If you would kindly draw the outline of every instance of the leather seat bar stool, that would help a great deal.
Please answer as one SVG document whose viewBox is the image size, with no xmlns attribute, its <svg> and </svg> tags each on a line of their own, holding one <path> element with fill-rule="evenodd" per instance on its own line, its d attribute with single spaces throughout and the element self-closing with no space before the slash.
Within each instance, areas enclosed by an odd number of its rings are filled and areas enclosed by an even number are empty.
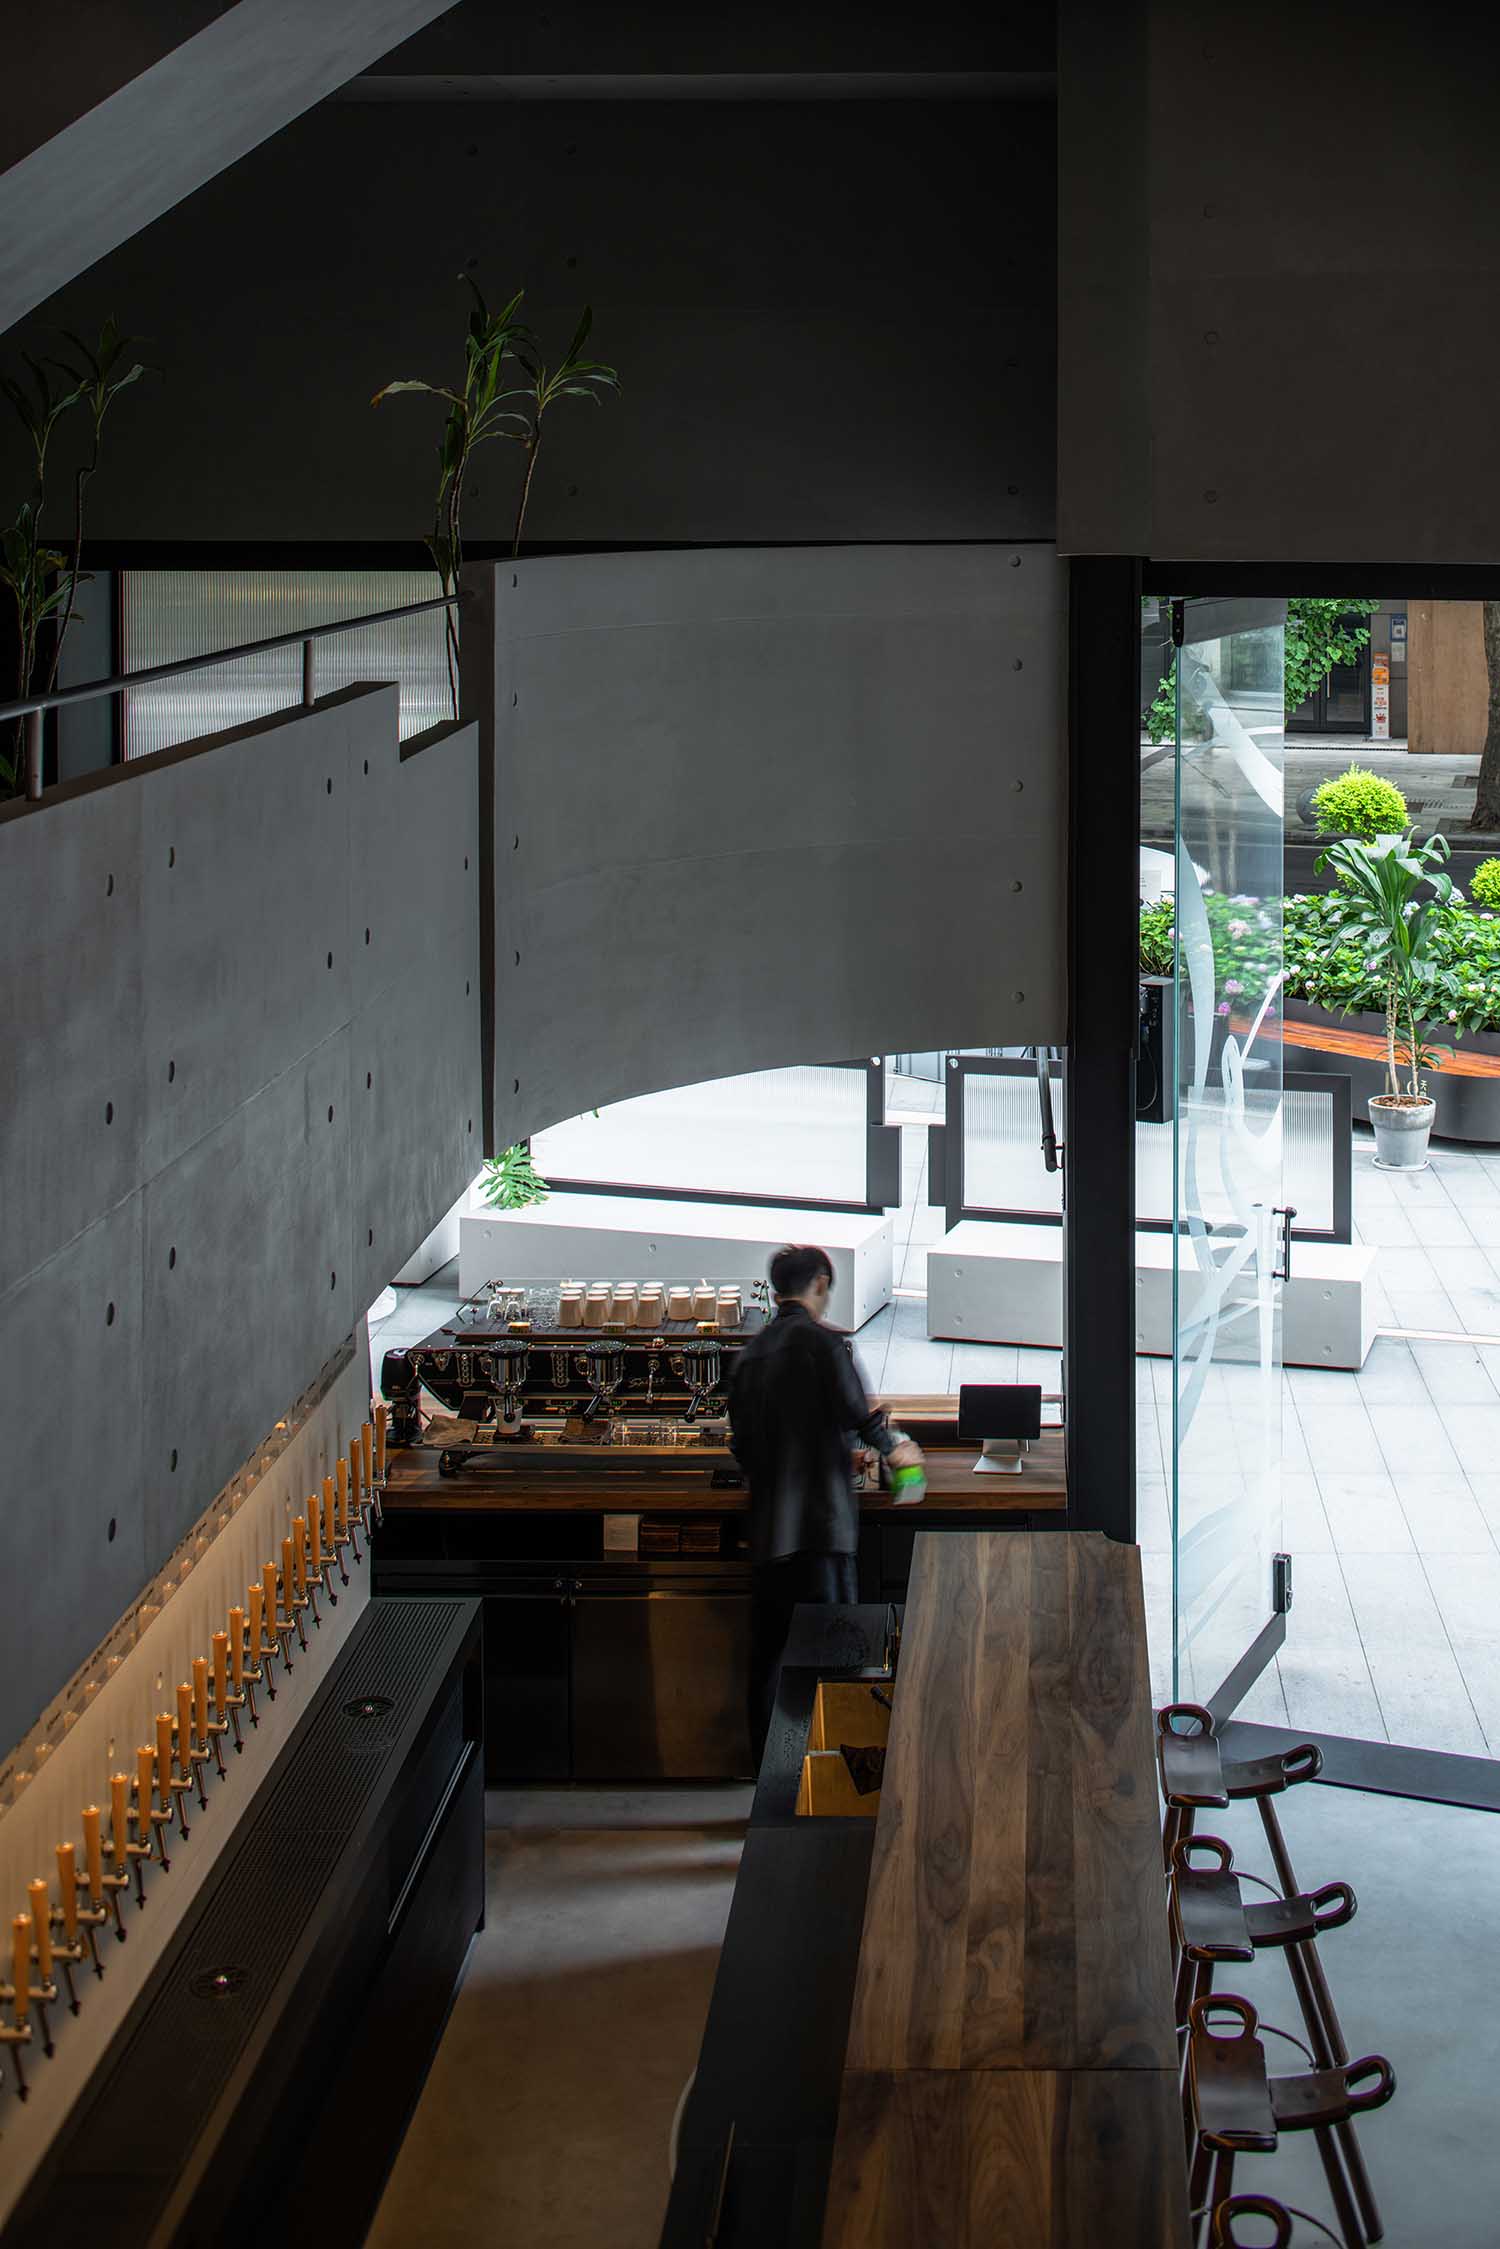
<svg viewBox="0 0 1500 2249">
<path fill-rule="evenodd" d="M 1213 1994 L 1194 2002 L 1189 2018 L 1188 2081 L 1192 2126 L 1190 2206 L 1198 2214 L 1196 2239 L 1210 2241 L 1214 2210 L 1232 2196 L 1234 2165 L 1241 2153 L 1275 2153 L 1282 2132 L 1308 2130 L 1313 2133 L 1346 2249 L 1364 2249 L 1381 2235 L 1367 2231 L 1343 2164 L 1338 2128 L 1387 2102 L 1395 2090 L 1395 2075 L 1387 2059 L 1372 2055 L 1326 2069 L 1279 2077 L 1269 2076 L 1256 2010 L 1248 2000 L 1233 1994 Z"/>
<path fill-rule="evenodd" d="M 1173 1848 L 1168 1880 L 1172 1941 L 1178 1962 L 1176 2018 L 1185 2041 L 1187 2015 L 1194 1999 L 1210 1994 L 1216 1965 L 1249 1963 L 1260 1950 L 1285 1949 L 1289 1967 L 1318 2065 L 1327 2066 L 1347 2057 L 1334 2050 L 1340 2039 L 1336 2020 L 1330 2025 L 1319 2002 L 1319 1991 L 1308 1978 L 1302 1950 L 1320 1936 L 1353 1920 L 1358 1902 L 1350 1885 L 1339 1880 L 1291 1897 L 1275 1894 L 1246 1903 L 1241 1890 L 1241 1880 L 1258 1881 L 1235 1871 L 1231 1846 L 1220 1837 L 1197 1833 L 1179 1838 Z"/>
<path fill-rule="evenodd" d="M 1157 1754 L 1161 1786 L 1166 1805 L 1163 1834 L 1164 1863 L 1170 1868 L 1173 1846 L 1182 1836 L 1192 1834 L 1198 1810 L 1223 1808 L 1233 1801 L 1255 1798 L 1268 1834 L 1279 1831 L 1269 1800 L 1292 1786 L 1315 1779 L 1321 1771 L 1322 1757 L 1316 1743 L 1301 1743 L 1284 1752 L 1246 1760 L 1225 1759 L 1212 1715 L 1204 1706 L 1188 1703 L 1167 1705 L 1157 1713 Z"/>
<path fill-rule="evenodd" d="M 1204 1706 L 1180 1702 L 1158 1711 L 1157 1750 L 1161 1784 L 1167 1807 L 1164 1825 L 1164 1853 L 1169 1873 L 1176 1844 L 1193 1834 L 1197 1812 L 1251 1798 L 1255 1800 L 1284 1902 L 1292 1909 L 1301 1895 L 1273 1799 L 1293 1786 L 1316 1779 L 1322 1769 L 1321 1751 L 1310 1741 L 1266 1757 L 1240 1760 L 1225 1757 L 1212 1714 Z M 1348 2050 L 1314 1940 L 1316 1930 L 1287 1950 L 1288 1964 L 1318 2065 L 1332 2068 L 1349 2062 Z M 1370 2240 L 1381 2239 L 1381 2219 L 1353 2130 L 1343 2130 L 1345 2158 Z M 1174 1974 L 1181 1971 L 1181 1949 L 1174 1915 L 1171 1934 Z"/>
</svg>

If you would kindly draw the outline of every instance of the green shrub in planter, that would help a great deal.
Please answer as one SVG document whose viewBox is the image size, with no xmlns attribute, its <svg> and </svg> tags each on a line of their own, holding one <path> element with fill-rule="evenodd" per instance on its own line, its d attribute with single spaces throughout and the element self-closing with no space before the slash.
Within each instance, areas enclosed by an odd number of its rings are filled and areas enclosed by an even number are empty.
<svg viewBox="0 0 1500 2249">
<path fill-rule="evenodd" d="M 1369 770 L 1352 765 L 1342 776 L 1322 783 L 1312 798 L 1318 832 L 1325 835 L 1352 836 L 1368 841 L 1383 835 L 1404 834 L 1409 824 L 1408 806 L 1400 789 Z"/>
<path fill-rule="evenodd" d="M 1490 858 L 1481 863 L 1475 870 L 1470 883 L 1470 895 L 1475 904 L 1491 910 L 1500 909 L 1500 858 Z"/>
</svg>

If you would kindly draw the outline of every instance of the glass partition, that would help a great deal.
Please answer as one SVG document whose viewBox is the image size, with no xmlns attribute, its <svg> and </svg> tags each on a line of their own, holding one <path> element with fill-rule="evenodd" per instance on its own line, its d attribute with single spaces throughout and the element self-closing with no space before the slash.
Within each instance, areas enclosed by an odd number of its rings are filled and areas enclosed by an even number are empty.
<svg viewBox="0 0 1500 2249">
<path fill-rule="evenodd" d="M 1246 1659 L 1240 1687 L 1256 1672 L 1249 1652 L 1273 1616 L 1273 1557 L 1281 1545 L 1281 1295 L 1287 1200 L 1283 1187 L 1282 953 L 1284 609 L 1267 603 L 1192 601 L 1180 606 L 1182 640 L 1174 669 L 1175 1099 L 1171 1126 L 1174 1225 L 1172 1490 L 1174 1651 L 1178 1694 L 1208 1702 Z"/>
</svg>

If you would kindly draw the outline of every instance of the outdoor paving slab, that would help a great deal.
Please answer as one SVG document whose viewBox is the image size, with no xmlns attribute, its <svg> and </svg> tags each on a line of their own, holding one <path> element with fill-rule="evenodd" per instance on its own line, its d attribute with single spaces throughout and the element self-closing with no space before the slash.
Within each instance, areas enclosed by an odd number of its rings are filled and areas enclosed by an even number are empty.
<svg viewBox="0 0 1500 2249">
<path fill-rule="evenodd" d="M 1500 1650 L 1500 1551 L 1483 1556 L 1472 1554 L 1427 1556 L 1424 1570 L 1452 1642 L 1458 1650 L 1473 1642 L 1482 1650 Z"/>
<path fill-rule="evenodd" d="M 1332 1534 L 1317 1479 L 1311 1473 L 1283 1472 L 1282 1545 L 1295 1556 L 1312 1553 L 1332 1553 L 1333 1547 Z"/>
<path fill-rule="evenodd" d="M 1392 1287 L 1387 1291 L 1396 1326 L 1404 1330 L 1432 1334 L 1462 1334 L 1464 1330 L 1451 1298 L 1443 1291 L 1413 1291 Z"/>
<path fill-rule="evenodd" d="M 1493 1403 L 1445 1403 L 1442 1409 L 1442 1424 L 1448 1441 L 1462 1468 L 1485 1472 L 1500 1461 L 1500 1398 Z"/>
<path fill-rule="evenodd" d="M 1432 1403 L 1418 1405 L 1409 1400 L 1398 1400 L 1391 1403 L 1371 1402 L 1367 1410 L 1385 1463 L 1397 1477 L 1403 1472 L 1448 1474 L 1459 1470 L 1460 1462 L 1446 1433 L 1444 1418 Z M 1487 1408 L 1456 1408 L 1460 1412 L 1485 1412 Z"/>
<path fill-rule="evenodd" d="M 1340 1556 L 1415 1551 L 1415 1544 L 1406 1513 L 1394 1494 L 1375 1488 L 1366 1493 L 1357 1493 L 1347 1488 L 1333 1493 L 1324 1485 L 1324 1507 L 1336 1551 Z M 1371 1479 L 1373 1488 L 1381 1480 Z"/>
<path fill-rule="evenodd" d="M 1496 1388 L 1493 1366 L 1500 1365 L 1500 1351 L 1497 1347 L 1418 1340 L 1410 1344 L 1411 1355 L 1432 1400 L 1446 1412 L 1448 1405 L 1464 1403 L 1483 1404 L 1500 1403 L 1500 1392 Z M 1493 1362 L 1486 1352 L 1495 1353 Z"/>
<path fill-rule="evenodd" d="M 1362 1403 L 1345 1406 L 1322 1408 L 1298 1416 L 1314 1468 L 1321 1474 L 1324 1469 L 1339 1473 L 1380 1473 L 1386 1465 L 1370 1417 Z"/>
<path fill-rule="evenodd" d="M 1405 1493 L 1403 1503 L 1412 1537 L 1420 1555 L 1459 1554 L 1488 1556 L 1497 1550 L 1487 1519 L 1470 1492 L 1455 1496 L 1431 1490 L 1424 1479 Z"/>
</svg>

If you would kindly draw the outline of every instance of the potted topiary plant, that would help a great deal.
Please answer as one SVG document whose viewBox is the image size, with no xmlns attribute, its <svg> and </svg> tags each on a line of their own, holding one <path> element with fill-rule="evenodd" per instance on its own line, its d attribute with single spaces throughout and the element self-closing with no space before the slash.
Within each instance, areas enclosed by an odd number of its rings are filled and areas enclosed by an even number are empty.
<svg viewBox="0 0 1500 2249">
<path fill-rule="evenodd" d="M 1404 794 L 1394 784 L 1371 771 L 1351 764 L 1345 773 L 1322 783 L 1311 795 L 1311 807 L 1317 830 L 1322 835 L 1372 840 L 1383 835 L 1405 836 L 1410 818 Z"/>
<path fill-rule="evenodd" d="M 1371 842 L 1349 836 L 1322 853 L 1317 867 L 1330 866 L 1340 880 L 1342 909 L 1333 942 L 1358 944 L 1386 1001 L 1387 1090 L 1367 1102 L 1376 1141 L 1376 1163 L 1383 1168 L 1425 1169 L 1436 1104 L 1427 1094 L 1422 1071 L 1437 1061 L 1442 1050 L 1425 1047 L 1420 1027 L 1430 1016 L 1436 970 L 1433 954 L 1439 912 L 1454 896 L 1455 886 L 1444 868 L 1450 848 L 1440 833 L 1418 847 L 1411 835 L 1381 834 Z"/>
</svg>

